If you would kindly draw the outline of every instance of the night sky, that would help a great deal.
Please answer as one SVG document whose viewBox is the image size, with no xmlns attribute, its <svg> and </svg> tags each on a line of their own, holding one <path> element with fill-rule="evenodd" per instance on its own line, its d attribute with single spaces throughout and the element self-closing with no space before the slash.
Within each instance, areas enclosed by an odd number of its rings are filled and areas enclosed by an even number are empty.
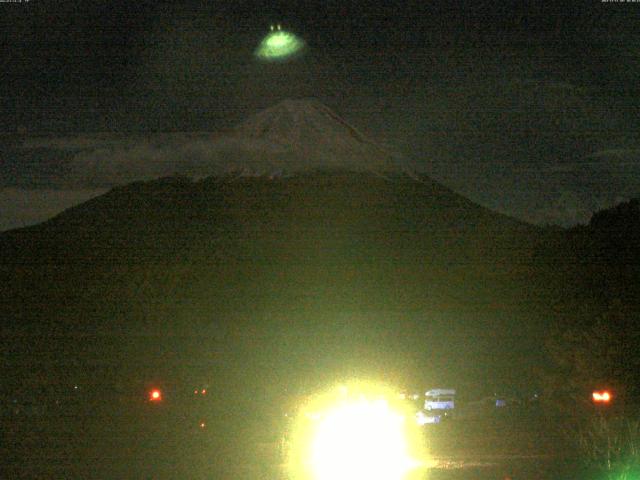
<svg viewBox="0 0 640 480">
<path fill-rule="evenodd" d="M 317 2 L 315 7 L 306 2 L 77 2 L 35 0 L 0 4 L 3 80 L 0 84 L 1 105 L 0 132 L 26 131 L 26 135 L 65 135 L 90 132 L 218 131 L 286 98 L 315 97 L 369 135 L 412 158 L 433 177 L 487 207 L 533 222 L 569 225 L 587 221 L 594 210 L 636 195 L 640 188 L 640 96 L 640 3 L 587 1 L 565 2 L 436 2 Z M 4 171 L 0 201 L 0 230 L 38 221 L 82 197 L 82 193 L 12 184 Z M 252 54 L 271 24 L 277 22 L 306 41 L 305 55 L 283 63 L 259 63 Z"/>
</svg>

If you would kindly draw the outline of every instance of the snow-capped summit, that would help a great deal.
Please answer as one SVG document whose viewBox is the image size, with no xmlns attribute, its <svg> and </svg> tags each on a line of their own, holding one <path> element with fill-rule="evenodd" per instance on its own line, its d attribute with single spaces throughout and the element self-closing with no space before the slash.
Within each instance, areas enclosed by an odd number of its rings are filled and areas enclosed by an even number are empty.
<svg viewBox="0 0 640 480">
<path fill-rule="evenodd" d="M 311 99 L 284 100 L 268 109 L 257 112 L 229 131 L 217 134 L 209 132 L 167 133 L 128 136 L 103 134 L 61 138 L 35 138 L 25 143 L 23 153 L 28 156 L 30 151 L 48 150 L 59 157 L 46 165 L 59 163 L 58 168 L 38 174 L 38 178 L 60 188 L 107 188 L 140 180 L 148 180 L 176 174 L 197 178 L 230 174 L 248 176 L 287 176 L 309 171 L 334 169 L 375 172 L 381 174 L 392 171 L 405 170 L 405 159 L 367 137 L 319 101 Z"/>
<path fill-rule="evenodd" d="M 402 167 L 403 159 L 401 155 L 391 151 L 376 143 L 347 122 L 322 103 L 314 99 L 287 99 L 271 107 L 256 113 L 234 129 L 233 137 L 238 148 L 262 154 L 262 160 L 273 166 L 277 165 L 289 173 L 314 169 L 341 168 L 359 171 L 365 170 L 384 171 L 396 170 Z"/>
</svg>

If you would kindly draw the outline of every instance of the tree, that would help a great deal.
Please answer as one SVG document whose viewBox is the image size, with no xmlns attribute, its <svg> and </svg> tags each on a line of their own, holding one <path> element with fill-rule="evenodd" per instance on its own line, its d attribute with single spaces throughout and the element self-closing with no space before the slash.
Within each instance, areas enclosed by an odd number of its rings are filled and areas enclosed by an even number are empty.
<svg viewBox="0 0 640 480">
<path fill-rule="evenodd" d="M 549 336 L 546 344 L 549 357 L 549 367 L 543 374 L 548 408 L 560 416 L 563 429 L 576 448 L 581 458 L 588 466 L 604 471 L 609 478 L 623 479 L 636 473 L 640 460 L 640 417 L 636 413 L 638 402 L 638 373 L 640 365 L 640 336 L 634 327 L 637 314 L 633 309 L 615 301 L 610 307 L 598 313 L 594 313 L 595 306 L 572 309 L 571 313 L 560 314 L 560 320 Z M 600 389 L 606 389 L 612 392 L 613 397 L 611 403 L 593 404 L 591 393 Z"/>
</svg>

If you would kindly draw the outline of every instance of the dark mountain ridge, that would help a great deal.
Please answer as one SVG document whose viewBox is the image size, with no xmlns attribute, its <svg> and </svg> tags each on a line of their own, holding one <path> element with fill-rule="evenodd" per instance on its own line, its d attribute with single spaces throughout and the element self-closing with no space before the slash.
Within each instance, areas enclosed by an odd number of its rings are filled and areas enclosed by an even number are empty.
<svg viewBox="0 0 640 480">
<path fill-rule="evenodd" d="M 245 222 L 249 229 L 278 235 L 285 228 L 304 229 L 319 232 L 326 229 L 323 235 L 329 238 L 347 226 L 351 216 L 356 221 L 348 227 L 355 234 L 389 234 L 408 235 L 426 233 L 441 239 L 447 233 L 460 234 L 459 240 L 479 234 L 500 236 L 517 231 L 521 240 L 529 234 L 534 235 L 542 230 L 511 218 L 494 213 L 469 201 L 426 177 L 418 178 L 399 173 L 382 177 L 373 173 L 334 170 L 310 172 L 289 178 L 229 176 L 213 177 L 198 181 L 179 176 L 116 187 L 106 194 L 69 209 L 56 217 L 39 225 L 4 233 L 1 237 L 3 244 L 1 255 L 5 262 L 33 262 L 40 254 L 54 261 L 99 260 L 102 254 L 107 261 L 117 261 L 118 257 L 130 259 L 144 258 L 171 236 L 177 242 L 179 234 L 203 234 L 222 235 L 221 228 L 232 234 L 231 228 Z M 143 241 L 153 233 L 156 243 L 140 249 L 130 242 Z M 59 248 L 72 248 L 73 255 L 61 258 Z M 485 245 L 484 251 L 499 250 L 497 246 Z M 89 249 L 81 255 L 82 243 Z M 390 248 L 384 255 L 395 255 Z"/>
<path fill-rule="evenodd" d="M 96 369 L 127 370 L 136 378 L 143 368 L 178 376 L 202 371 L 229 384 L 254 384 L 266 389 L 285 389 L 309 379 L 359 374 L 392 378 L 395 383 L 449 383 L 489 390 L 497 383 L 528 387 L 533 381 L 533 365 L 543 360 L 542 339 L 559 303 L 595 292 L 575 285 L 611 285 L 620 271 L 604 266 L 599 271 L 570 262 L 574 232 L 556 231 L 534 227 L 486 209 L 396 162 L 397 158 L 357 132 L 320 104 L 288 101 L 251 118 L 237 129 L 244 146 L 256 140 L 272 159 L 249 170 L 237 169 L 197 180 L 176 176 L 118 186 L 39 225 L 0 234 L 0 313 L 3 335 L 13 343 L 5 365 L 22 365 L 32 371 L 42 367 L 80 372 Z M 292 171 L 271 170 L 283 147 L 289 161 L 310 150 L 319 138 L 330 157 L 318 152 Z M 224 165 L 239 167 L 244 157 L 227 155 Z M 266 381 L 261 375 L 266 369 L 279 378 Z M 374 149 L 379 161 L 367 163 Z"/>
<path fill-rule="evenodd" d="M 290 364 L 289 355 L 298 356 L 300 371 L 313 370 L 334 356 L 367 370 L 368 359 L 378 357 L 378 370 L 386 357 L 391 372 L 399 370 L 404 358 L 441 357 L 436 361 L 445 364 L 448 350 L 461 343 L 483 357 L 495 354 L 490 338 L 527 339 L 519 331 L 539 330 L 540 324 L 529 305 L 528 268 L 535 245 L 543 238 L 543 230 L 486 210 L 428 179 L 400 173 L 384 176 L 375 173 L 332 170 L 303 173 L 287 178 L 262 176 L 212 177 L 198 181 L 177 177 L 126 185 L 71 209 L 43 224 L 0 234 L 1 304 L 4 331 L 60 339 L 62 351 L 73 336 L 88 335 L 97 353 L 101 348 L 96 335 L 156 336 L 167 346 L 177 331 L 184 336 L 209 338 L 212 349 L 220 348 L 245 357 L 245 364 Z M 78 365 L 94 362 L 100 355 L 89 349 L 77 355 Z M 284 338 L 291 349 L 265 359 Z M 191 358 L 187 339 L 172 346 Z M 406 369 L 405 376 L 420 375 L 420 367 Z M 156 348 L 141 340 L 141 350 Z M 249 354 L 247 344 L 262 345 Z M 465 373 L 459 359 L 456 375 Z M 56 348 L 53 339 L 45 349 Z"/>
<path fill-rule="evenodd" d="M 539 247 L 534 255 L 535 263 L 545 270 L 551 271 L 555 268 L 555 274 L 549 276 L 549 286 L 554 285 L 558 304 L 573 302 L 585 305 L 594 304 L 594 308 L 606 308 L 615 302 L 620 301 L 637 309 L 640 305 L 640 206 L 636 198 L 607 209 L 594 213 L 589 224 L 558 231 Z"/>
</svg>

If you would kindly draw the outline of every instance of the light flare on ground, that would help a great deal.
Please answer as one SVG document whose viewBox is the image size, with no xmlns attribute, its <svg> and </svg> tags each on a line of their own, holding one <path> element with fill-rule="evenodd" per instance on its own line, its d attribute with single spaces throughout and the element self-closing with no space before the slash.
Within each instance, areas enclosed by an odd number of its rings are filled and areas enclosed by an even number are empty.
<svg viewBox="0 0 640 480">
<path fill-rule="evenodd" d="M 292 478 L 314 480 L 352 480 L 356 478 L 365 478 L 369 480 L 401 480 L 409 478 L 412 472 L 427 464 L 422 438 L 408 406 L 390 389 L 366 383 L 356 383 L 332 389 L 328 392 L 313 398 L 300 411 L 293 432 L 288 464 Z"/>
</svg>

